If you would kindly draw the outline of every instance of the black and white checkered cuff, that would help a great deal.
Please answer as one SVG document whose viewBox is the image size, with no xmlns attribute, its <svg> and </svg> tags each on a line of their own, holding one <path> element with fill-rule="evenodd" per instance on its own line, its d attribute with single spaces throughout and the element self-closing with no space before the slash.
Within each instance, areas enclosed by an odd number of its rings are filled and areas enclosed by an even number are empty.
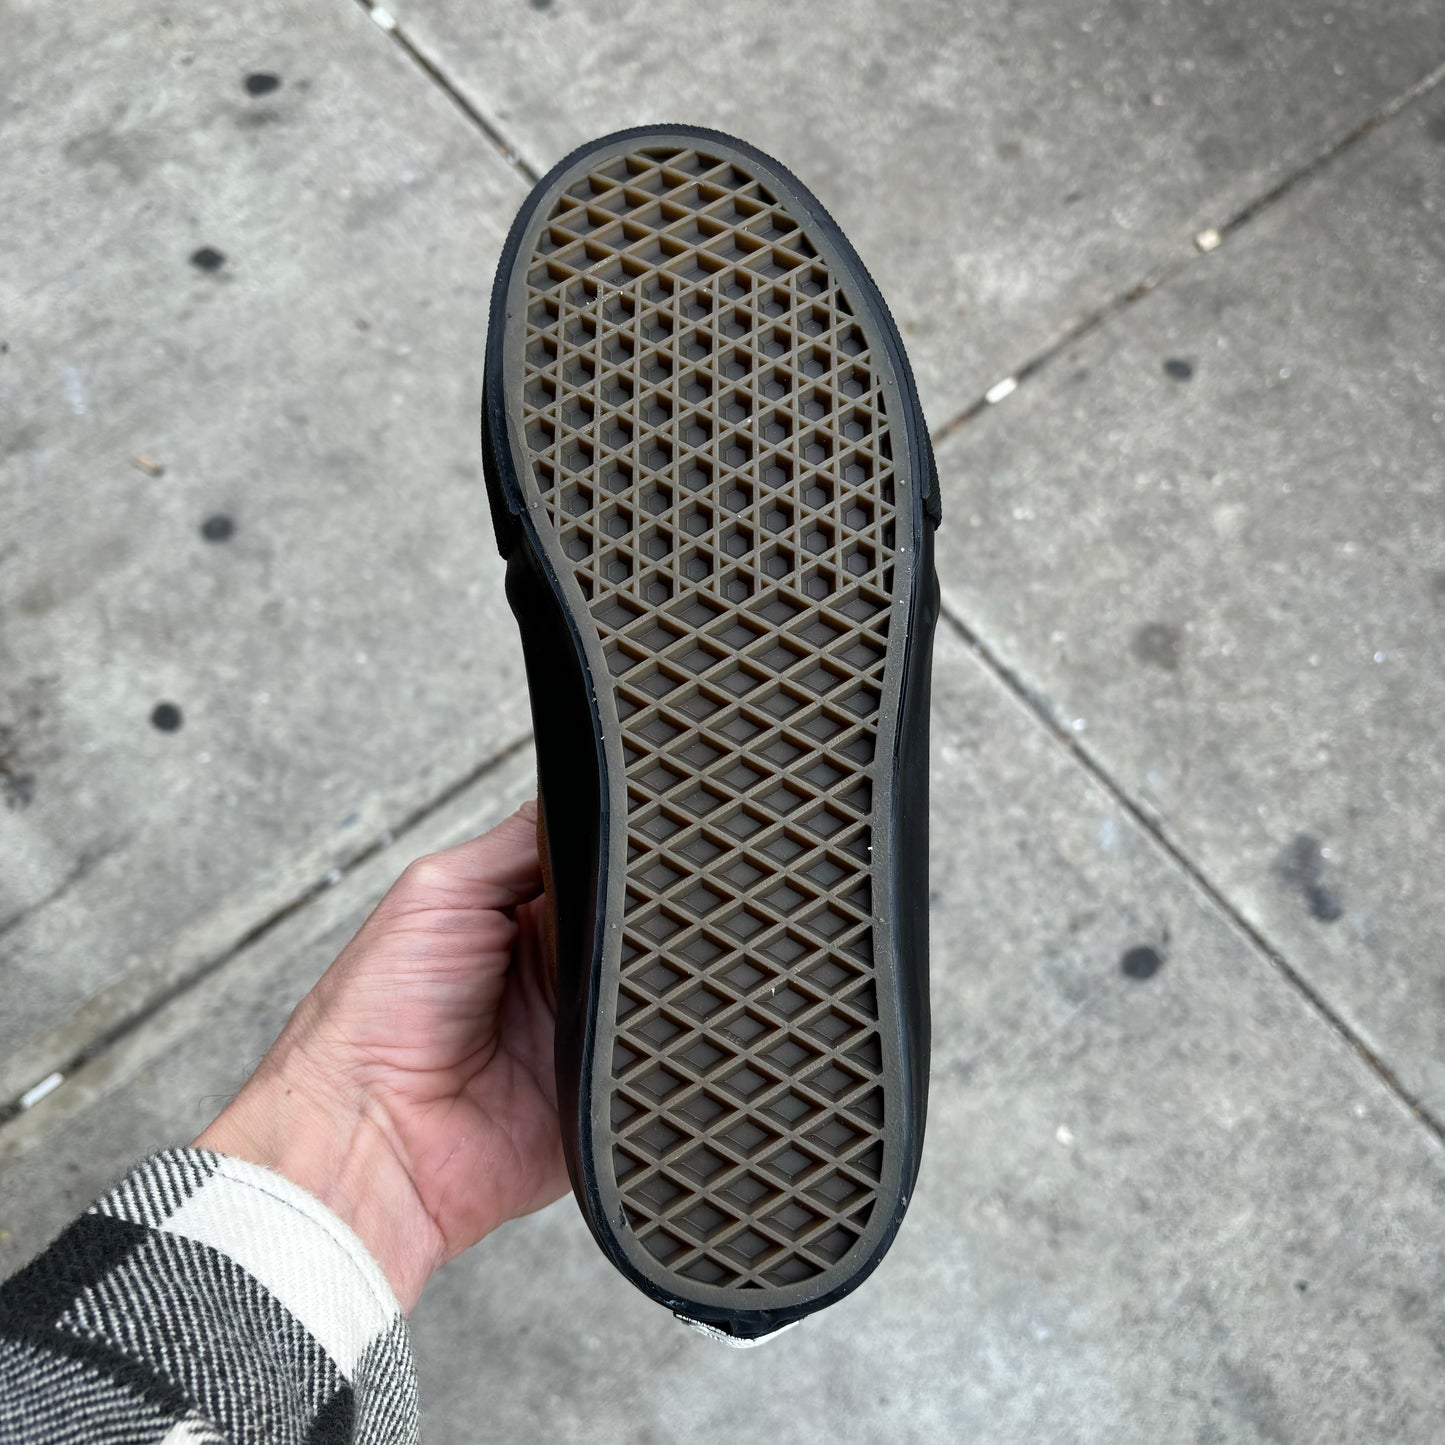
<svg viewBox="0 0 1445 1445">
<path fill-rule="evenodd" d="M 0 1288 L 0 1441 L 19 1439 L 254 1440 L 415 1441 L 417 1433 L 416 1381 L 403 1316 L 384 1275 L 356 1235 L 313 1196 L 270 1170 L 206 1151 L 173 1149 L 147 1160 L 98 1201 L 41 1256 Z"/>
</svg>

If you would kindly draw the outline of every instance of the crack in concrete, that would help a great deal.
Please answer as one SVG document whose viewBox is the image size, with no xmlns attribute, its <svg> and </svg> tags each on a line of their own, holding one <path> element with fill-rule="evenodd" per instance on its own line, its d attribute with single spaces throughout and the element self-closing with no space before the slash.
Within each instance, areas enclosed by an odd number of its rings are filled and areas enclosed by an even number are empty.
<svg viewBox="0 0 1445 1445">
<path fill-rule="evenodd" d="M 63 898 L 107 858 L 120 851 L 131 839 L 127 834 L 114 841 L 108 842 L 82 852 L 66 876 L 51 890 L 41 898 L 21 908 L 0 922 L 0 940 L 24 924 L 27 920 Z"/>
</svg>

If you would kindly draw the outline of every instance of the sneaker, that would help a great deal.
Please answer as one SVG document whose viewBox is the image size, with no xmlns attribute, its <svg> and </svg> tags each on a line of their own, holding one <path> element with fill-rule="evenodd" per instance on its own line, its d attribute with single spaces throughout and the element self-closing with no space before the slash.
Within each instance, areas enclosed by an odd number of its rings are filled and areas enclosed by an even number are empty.
<svg viewBox="0 0 1445 1445">
<path fill-rule="evenodd" d="M 521 630 L 536 731 L 544 860 L 557 946 L 557 1076 L 563 1136 L 576 1199 L 603 1252 L 636 1287 L 683 1318 L 733 1342 L 753 1341 L 842 1298 L 876 1267 L 899 1228 L 919 1167 L 928 1087 L 927 790 L 931 642 L 939 601 L 932 546 L 940 505 L 930 444 L 899 335 L 876 287 L 833 219 L 784 167 L 745 143 L 711 131 L 663 125 L 603 137 L 568 156 L 536 186 L 510 231 L 493 292 L 482 415 L 486 474 L 510 602 Z"/>
</svg>

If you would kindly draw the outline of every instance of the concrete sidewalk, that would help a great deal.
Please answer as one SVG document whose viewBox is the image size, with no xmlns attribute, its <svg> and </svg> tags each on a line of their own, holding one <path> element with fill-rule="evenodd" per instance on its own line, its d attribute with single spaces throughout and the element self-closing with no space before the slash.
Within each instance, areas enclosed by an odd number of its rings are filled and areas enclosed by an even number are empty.
<svg viewBox="0 0 1445 1445">
<path fill-rule="evenodd" d="M 0 214 L 0 936 L 0 1272 L 13 1269 L 138 1154 L 192 1136 L 243 1079 L 298 998 L 409 857 L 489 825 L 531 788 L 528 707 L 476 463 L 476 413 L 487 287 L 504 231 L 532 179 L 572 145 L 619 125 L 680 118 L 741 132 L 796 168 L 854 237 L 905 331 L 938 445 L 945 511 L 934 733 L 935 1081 L 925 1173 L 900 1242 L 865 1290 L 763 1351 L 734 1356 L 682 1331 L 606 1266 L 569 1201 L 508 1229 L 444 1271 L 414 1317 L 427 1439 L 1435 1441 L 1445 1401 L 1443 815 L 1445 780 L 1445 49 L 1435 4 L 1152 3 L 741 3 L 719 8 L 398 0 L 388 15 L 352 3 L 68 9 L 14 0 L 0 10 L 0 73 L 11 202 Z"/>
</svg>

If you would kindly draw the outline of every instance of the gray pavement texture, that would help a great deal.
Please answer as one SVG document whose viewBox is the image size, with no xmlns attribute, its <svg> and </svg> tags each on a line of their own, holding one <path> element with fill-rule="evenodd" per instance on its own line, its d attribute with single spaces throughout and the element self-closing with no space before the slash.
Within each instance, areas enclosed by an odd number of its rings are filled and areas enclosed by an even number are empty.
<svg viewBox="0 0 1445 1445">
<path fill-rule="evenodd" d="M 0 1272 L 14 1268 L 136 1156 L 193 1135 L 238 1086 L 300 996 L 408 858 L 488 826 L 531 788 L 527 707 L 476 464 L 476 407 L 490 268 L 531 177 L 599 130 L 666 118 L 735 129 L 792 164 L 854 237 L 901 321 L 938 441 L 945 505 L 934 733 L 935 1083 L 924 1175 L 899 1244 L 863 1291 L 761 1351 L 727 1353 L 683 1331 L 612 1274 L 568 1201 L 509 1227 L 443 1272 L 414 1315 L 427 1440 L 1437 1441 L 1445 1405 L 1445 983 L 1440 879 L 1445 869 L 1445 41 L 1437 3 L 938 0 L 657 7 L 626 0 L 397 0 L 378 18 L 355 3 L 80 7 L 0 0 L 0 977 Z"/>
</svg>

